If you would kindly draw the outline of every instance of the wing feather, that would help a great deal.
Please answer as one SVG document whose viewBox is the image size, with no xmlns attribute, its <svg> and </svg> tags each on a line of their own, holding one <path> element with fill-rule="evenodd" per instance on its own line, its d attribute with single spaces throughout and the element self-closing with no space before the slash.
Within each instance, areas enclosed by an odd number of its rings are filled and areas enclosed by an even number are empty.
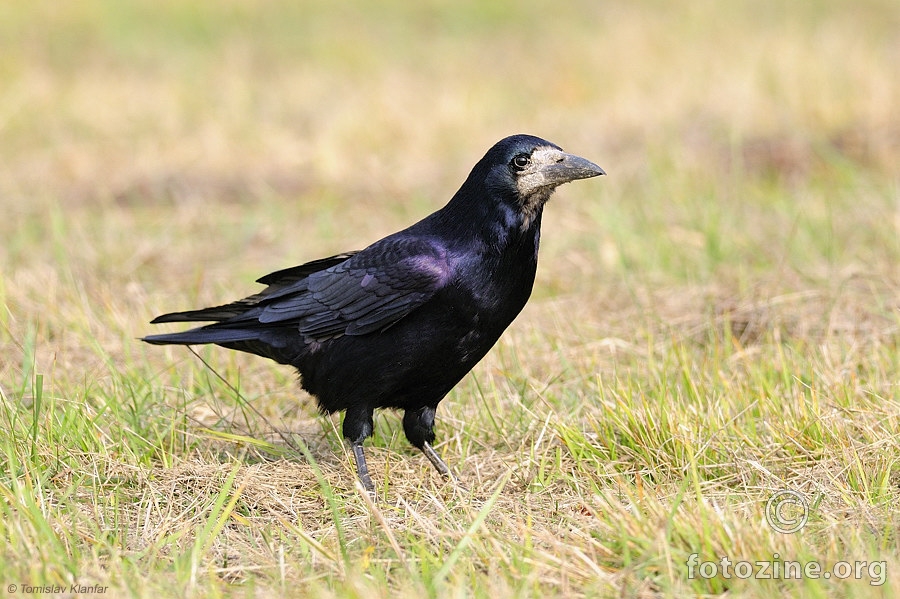
<svg viewBox="0 0 900 599">
<path fill-rule="evenodd" d="M 295 286 L 279 290 L 279 298 L 266 302 L 255 318 L 262 324 L 296 323 L 300 333 L 308 340 L 320 341 L 344 335 L 362 335 L 385 329 L 404 317 L 432 297 L 449 280 L 449 268 L 444 252 L 429 242 L 418 239 L 388 238 L 338 264 L 324 270 L 312 273 Z"/>
<path fill-rule="evenodd" d="M 450 280 L 451 274 L 445 251 L 433 242 L 425 239 L 393 236 L 375 243 L 362 251 L 342 254 L 275 272 L 258 279 L 269 286 L 260 292 L 231 304 L 200 310 L 169 314 L 157 318 L 152 322 L 161 322 L 214 320 L 219 322 L 196 329 L 211 339 L 240 340 L 255 338 L 261 330 L 272 330 L 295 327 L 305 341 L 322 341 L 346 335 L 363 335 L 388 328 L 426 302 Z"/>
</svg>

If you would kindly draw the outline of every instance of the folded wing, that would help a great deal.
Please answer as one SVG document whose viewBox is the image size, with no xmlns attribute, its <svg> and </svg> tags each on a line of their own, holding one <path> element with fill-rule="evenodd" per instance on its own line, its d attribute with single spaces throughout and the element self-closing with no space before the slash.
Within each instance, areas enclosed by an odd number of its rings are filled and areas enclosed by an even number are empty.
<svg viewBox="0 0 900 599">
<path fill-rule="evenodd" d="M 322 341 L 346 335 L 362 335 L 386 329 L 426 302 L 449 281 L 450 271 L 444 252 L 429 241 L 418 239 L 387 238 L 360 252 L 339 255 L 263 276 L 259 281 L 269 285 L 262 292 L 230 304 L 207 309 L 163 315 L 152 322 L 201 321 L 219 321 L 193 331 L 171 334 L 170 342 L 185 343 L 192 333 L 197 333 L 198 343 L 212 342 L 221 337 L 229 342 L 254 338 L 254 332 L 295 327 L 305 342 Z M 149 341 L 165 342 L 166 335 L 150 336 Z"/>
</svg>

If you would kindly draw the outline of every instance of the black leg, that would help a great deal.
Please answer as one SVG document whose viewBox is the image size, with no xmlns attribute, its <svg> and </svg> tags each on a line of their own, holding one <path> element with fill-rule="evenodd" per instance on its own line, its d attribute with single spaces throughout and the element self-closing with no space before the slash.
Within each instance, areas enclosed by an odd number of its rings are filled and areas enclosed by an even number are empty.
<svg viewBox="0 0 900 599">
<path fill-rule="evenodd" d="M 345 415 L 343 423 L 343 435 L 349 442 L 352 449 L 358 477 L 367 492 L 375 494 L 375 486 L 369 474 L 363 448 L 363 443 L 366 438 L 372 435 L 373 429 L 372 410 L 359 409 L 348 409 Z"/>
<path fill-rule="evenodd" d="M 357 470 L 357 474 L 360 481 L 368 493 L 373 494 L 375 493 L 375 486 L 369 474 L 362 443 L 355 443 L 351 445 L 352 449 Z"/>
<path fill-rule="evenodd" d="M 456 480 L 456 477 L 453 475 L 448 466 L 430 444 L 426 441 L 421 449 L 424 454 L 434 466 L 441 475 L 452 480 Z"/>
<path fill-rule="evenodd" d="M 406 410 L 403 420 L 404 431 L 411 444 L 420 449 L 441 475 L 455 481 L 455 478 L 447 465 L 436 452 L 431 444 L 435 438 L 434 430 L 435 408 L 428 406 L 413 410 Z"/>
</svg>

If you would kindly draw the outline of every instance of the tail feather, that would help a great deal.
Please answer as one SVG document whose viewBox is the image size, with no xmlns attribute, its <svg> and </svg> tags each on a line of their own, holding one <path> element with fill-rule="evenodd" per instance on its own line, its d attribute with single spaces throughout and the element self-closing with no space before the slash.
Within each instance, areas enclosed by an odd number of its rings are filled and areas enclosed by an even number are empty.
<svg viewBox="0 0 900 599">
<path fill-rule="evenodd" d="M 314 261 L 268 274 L 257 281 L 268 286 L 258 293 L 228 304 L 200 309 L 163 314 L 153 319 L 150 324 L 181 322 L 212 322 L 213 324 L 175 333 L 149 335 L 141 339 L 145 342 L 158 345 L 175 344 L 185 345 L 202 344 L 218 344 L 272 358 L 283 363 L 288 363 L 289 357 L 283 348 L 290 346 L 290 340 L 283 337 L 297 334 L 261 325 L 257 319 L 266 302 L 291 294 L 302 293 L 307 289 L 302 283 L 309 275 L 340 263 L 358 252 L 353 251 Z"/>
<path fill-rule="evenodd" d="M 174 312 L 161 315 L 150 321 L 151 324 L 155 324 L 175 322 L 206 322 L 213 321 L 222 322 L 243 314 L 250 306 L 236 302 L 235 303 L 203 309 L 179 312 Z"/>
<path fill-rule="evenodd" d="M 175 344 L 180 345 L 208 344 L 212 343 L 216 344 L 231 343 L 259 339 L 260 332 L 244 329 L 222 328 L 211 328 L 203 327 L 181 332 L 143 336 L 142 341 L 152 344 L 159 345 Z"/>
<path fill-rule="evenodd" d="M 219 325 L 210 325 L 206 327 L 197 328 L 186 331 L 167 334 L 150 335 L 142 338 L 142 341 L 156 345 L 190 345 L 213 344 L 266 357 L 283 364 L 293 364 L 302 348 L 291 348 L 290 339 L 291 334 L 282 331 L 262 329 L 253 330 L 223 327 Z"/>
<path fill-rule="evenodd" d="M 307 278 L 310 274 L 323 270 L 340 263 L 353 256 L 358 251 L 353 251 L 313 261 L 301 265 L 276 271 L 258 279 L 258 282 L 268 285 L 262 291 L 231 303 L 201 309 L 163 314 L 153 319 L 150 324 L 178 322 L 225 322 L 236 318 L 254 316 L 253 310 L 264 302 L 301 289 L 291 287 Z M 166 335 L 154 335 L 147 338 L 166 337 Z"/>
</svg>

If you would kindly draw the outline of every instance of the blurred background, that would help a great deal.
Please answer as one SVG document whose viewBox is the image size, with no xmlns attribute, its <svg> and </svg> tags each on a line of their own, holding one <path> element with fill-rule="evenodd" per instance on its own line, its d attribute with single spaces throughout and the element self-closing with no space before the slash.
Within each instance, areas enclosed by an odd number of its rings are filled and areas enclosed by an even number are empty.
<svg viewBox="0 0 900 599">
<path fill-rule="evenodd" d="M 134 589 L 157 576 L 192 589 L 200 570 L 202 585 L 259 577 L 261 588 L 294 588 L 297 580 L 314 581 L 325 598 L 351 564 L 402 589 L 412 574 L 403 553 L 424 563 L 407 596 L 444 596 L 444 575 L 464 597 L 470 589 L 532 589 L 642 596 L 658 588 L 720 594 L 737 581 L 690 581 L 672 563 L 702 549 L 713 556 L 891 559 L 896 566 L 898 332 L 900 328 L 900 10 L 897 0 L 458 2 L 225 0 L 0 1 L 0 473 L 0 568 L 26 580 L 70 584 L 74 576 Z M 183 348 L 148 348 L 136 338 L 168 329 L 147 324 L 158 313 L 216 304 L 255 292 L 254 279 L 271 271 L 366 245 L 442 207 L 490 145 L 513 132 L 539 135 L 604 167 L 608 176 L 561 188 L 545 210 L 540 265 L 533 299 L 492 352 L 440 405 L 440 448 L 484 500 L 495 482 L 513 474 L 472 553 L 452 574 L 441 557 L 477 528 L 467 497 L 449 500 L 455 515 L 430 499 L 439 482 L 403 440 L 396 414 L 378 415 L 369 466 L 426 517 L 399 515 L 398 542 L 353 519 L 344 545 L 305 459 L 254 461 L 243 454 L 277 428 L 301 433 L 348 514 L 369 513 L 356 495 L 334 419 L 319 418 L 288 369 L 219 348 L 199 349 L 209 368 Z M 776 537 L 761 525 L 765 490 L 784 486 L 818 492 L 811 536 Z M 224 505 L 230 468 L 257 475 L 227 527 L 214 529 L 206 507 Z M 811 581 L 806 597 L 850 592 Z M 309 534 L 345 560 L 317 558 Z M 692 472 L 696 501 L 684 489 Z"/>
<path fill-rule="evenodd" d="M 366 244 L 425 215 L 445 203 L 486 148 L 509 133 L 532 132 L 599 163 L 610 175 L 601 181 L 563 189 L 548 209 L 538 295 L 597 291 L 625 276 L 658 284 L 750 284 L 763 273 L 831 279 L 835 269 L 863 269 L 896 276 L 900 137 L 900 10 L 891 1 L 741 2 L 383 2 L 89 1 L 3 3 L 0 14 L 0 221 L 3 312 L 0 336 L 20 338 L 24 328 L 52 328 L 69 301 L 95 304 L 85 316 L 106 331 L 112 314 L 130 338 L 144 333 L 140 324 L 156 313 L 249 291 L 248 281 L 264 272 Z M 78 298 L 62 280 L 79 285 Z"/>
<path fill-rule="evenodd" d="M 554 244 L 554 268 L 573 267 L 578 277 L 548 277 L 565 289 L 624 267 L 693 281 L 706 279 L 718 269 L 764 269 L 787 260 L 804 260 L 803 269 L 851 259 L 861 263 L 897 257 L 897 182 L 900 87 L 900 10 L 890 1 L 744 2 L 457 2 L 210 2 L 91 1 L 7 3 L 0 9 L 0 194 L 4 218 L 3 270 L 9 278 L 30 264 L 51 262 L 50 245 L 40 235 L 57 218 L 77 243 L 66 251 L 71 266 L 115 280 L 165 285 L 153 271 L 158 267 L 176 290 L 184 286 L 172 273 L 196 267 L 244 270 L 236 278 L 368 242 L 443 204 L 486 148 L 508 134 L 528 131 L 604 165 L 610 176 L 599 184 L 565 190 L 548 211 L 547 243 Z"/>
<path fill-rule="evenodd" d="M 610 176 L 560 190 L 546 212 L 536 298 L 566 303 L 528 309 L 522 317 L 545 334 L 574 335 L 573 347 L 612 335 L 634 338 L 636 314 L 649 316 L 648 329 L 679 322 L 689 329 L 712 314 L 744 309 L 737 326 L 771 327 L 771 298 L 797 293 L 813 303 L 786 302 L 793 322 L 826 334 L 832 329 L 889 326 L 894 320 L 900 254 L 898 180 L 900 157 L 900 9 L 891 1 L 741 2 L 446 2 L 89 1 L 5 3 L 0 7 L 0 261 L 0 340 L 13 350 L 0 356 L 0 376 L 19 385 L 33 371 L 60 369 L 59 384 L 107 364 L 129 364 L 152 315 L 247 295 L 255 278 L 275 269 L 369 244 L 443 206 L 490 144 L 519 131 L 542 136 L 603 166 Z M 161 368 L 172 357 L 154 352 Z"/>
</svg>

